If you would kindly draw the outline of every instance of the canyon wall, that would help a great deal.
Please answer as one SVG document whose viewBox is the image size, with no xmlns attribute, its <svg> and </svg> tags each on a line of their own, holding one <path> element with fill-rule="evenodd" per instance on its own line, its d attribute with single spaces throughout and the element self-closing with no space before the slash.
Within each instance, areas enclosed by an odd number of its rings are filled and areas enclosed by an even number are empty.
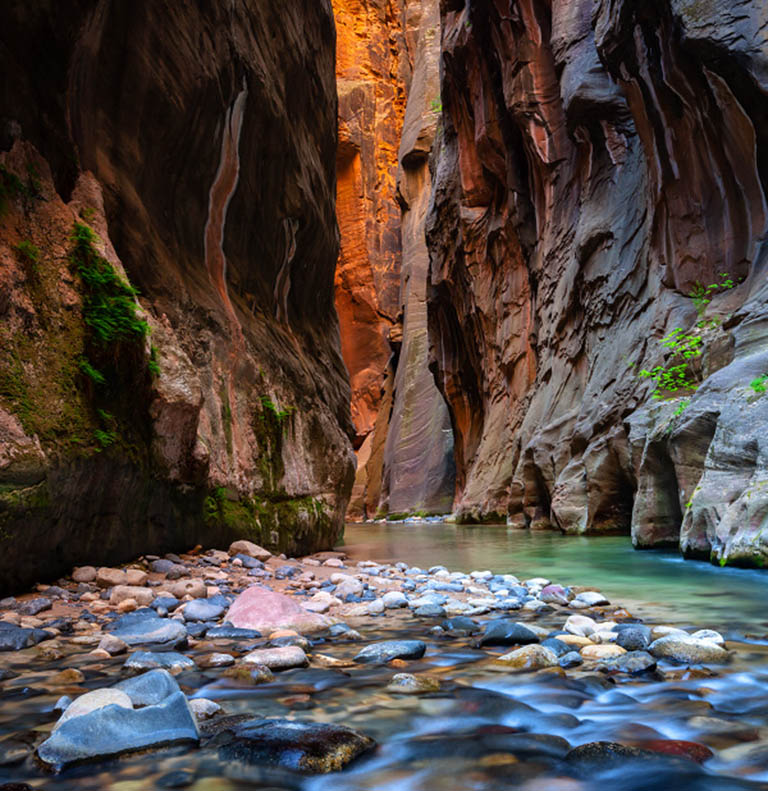
<svg viewBox="0 0 768 791">
<path fill-rule="evenodd" d="M 5 591 L 63 571 L 76 562 L 110 563 L 144 552 L 160 552 L 244 536 L 281 552 L 300 553 L 331 546 L 339 537 L 354 475 L 348 381 L 342 360 L 333 284 L 339 239 L 334 211 L 337 142 L 333 15 L 329 1 L 291 0 L 277 5 L 261 0 L 229 5 L 125 4 L 80 0 L 64 7 L 9 5 L 0 12 L 4 46 L 0 52 L 0 279 L 0 588 Z"/>
<path fill-rule="evenodd" d="M 768 178 L 768 11 L 744 0 L 654 0 L 640 5 L 623 0 L 441 0 L 443 126 L 428 227 L 431 268 L 428 308 L 432 366 L 451 413 L 457 468 L 456 516 L 464 521 L 501 520 L 520 527 L 561 529 L 566 532 L 631 532 L 636 546 L 679 545 L 686 554 L 724 562 L 765 565 L 768 555 L 768 461 L 765 442 L 768 405 L 759 377 L 768 373 L 768 295 L 765 233 Z M 676 365 L 699 389 L 663 390 L 652 400 L 653 382 L 638 373 Z M 703 353 L 686 359 L 661 342 L 675 328 Z M 698 284 L 715 286 L 705 299 L 692 299 Z"/>
<path fill-rule="evenodd" d="M 336 276 L 336 301 L 340 322 L 343 356 L 350 374 L 358 467 L 348 514 L 352 520 L 379 514 L 450 511 L 453 494 L 452 434 L 445 404 L 427 367 L 426 294 L 428 256 L 424 239 L 424 223 L 430 192 L 428 159 L 438 119 L 439 10 L 437 0 L 333 0 L 337 29 L 337 80 L 339 96 L 339 122 L 337 214 L 341 233 L 341 247 Z"/>
</svg>

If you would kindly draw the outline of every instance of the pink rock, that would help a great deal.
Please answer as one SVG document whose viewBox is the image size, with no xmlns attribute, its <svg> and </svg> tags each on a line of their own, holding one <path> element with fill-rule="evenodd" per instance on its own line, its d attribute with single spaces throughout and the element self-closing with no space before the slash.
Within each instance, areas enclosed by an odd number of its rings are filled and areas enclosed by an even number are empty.
<svg viewBox="0 0 768 791">
<path fill-rule="evenodd" d="M 254 585 L 247 589 L 237 597 L 227 612 L 226 619 L 238 628 L 256 629 L 263 634 L 268 634 L 278 629 L 290 628 L 302 633 L 316 632 L 326 628 L 332 624 L 333 620 L 319 614 L 308 611 L 298 604 L 289 596 L 274 592 L 262 586 Z"/>
</svg>

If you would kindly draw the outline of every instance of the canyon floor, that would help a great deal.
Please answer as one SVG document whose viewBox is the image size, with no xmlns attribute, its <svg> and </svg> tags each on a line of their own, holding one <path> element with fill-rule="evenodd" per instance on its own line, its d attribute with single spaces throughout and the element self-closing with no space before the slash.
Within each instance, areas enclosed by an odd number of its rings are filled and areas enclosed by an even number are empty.
<svg viewBox="0 0 768 791">
<path fill-rule="evenodd" d="M 0 789 L 148 791 L 157 788 L 226 789 L 504 789 L 588 791 L 610 782 L 620 789 L 765 789 L 768 740 L 766 640 L 749 634 L 727 641 L 705 621 L 687 629 L 643 618 L 589 586 L 567 586 L 567 581 L 486 571 L 456 572 L 437 564 L 425 570 L 402 562 L 350 561 L 344 552 L 325 552 L 297 559 L 275 556 L 250 542 L 235 542 L 228 551 L 196 549 L 183 555 L 143 556 L 124 568 L 77 567 L 68 578 L 0 602 Z"/>
</svg>

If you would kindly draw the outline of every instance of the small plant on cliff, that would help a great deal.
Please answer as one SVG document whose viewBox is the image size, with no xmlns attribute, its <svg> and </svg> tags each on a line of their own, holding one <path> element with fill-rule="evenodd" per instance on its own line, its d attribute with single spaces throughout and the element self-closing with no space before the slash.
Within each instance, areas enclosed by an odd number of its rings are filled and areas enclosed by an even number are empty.
<svg viewBox="0 0 768 791">
<path fill-rule="evenodd" d="M 271 413 L 280 426 L 296 411 L 296 406 L 288 406 L 281 410 L 268 396 L 262 396 L 260 400 L 263 408 Z"/>
<path fill-rule="evenodd" d="M 148 369 L 150 373 L 153 378 L 160 377 L 161 371 L 157 357 L 157 349 L 153 344 L 150 349 L 150 355 L 148 363 Z"/>
<path fill-rule="evenodd" d="M 101 372 L 91 365 L 87 358 L 81 357 L 78 361 L 79 370 L 96 385 L 101 385 L 105 384 L 106 380 L 104 376 Z"/>
<path fill-rule="evenodd" d="M 697 309 L 699 316 L 703 316 L 707 306 L 711 303 L 712 299 L 717 293 L 734 288 L 738 283 L 728 273 L 720 273 L 720 282 L 705 285 L 697 281 L 689 295 Z"/>
<path fill-rule="evenodd" d="M 703 353 L 702 338 L 695 334 L 687 334 L 680 328 L 676 328 L 661 340 L 661 344 L 669 351 L 670 357 L 667 363 L 655 367 L 651 369 L 642 369 L 638 374 L 641 378 L 653 380 L 656 385 L 652 394 L 652 398 L 661 399 L 667 394 L 675 394 L 681 391 L 695 391 L 699 385 L 694 378 L 694 374 L 690 367 L 690 361 Z"/>
<path fill-rule="evenodd" d="M 430 103 L 430 109 L 434 112 L 438 114 L 442 113 L 443 109 L 443 105 L 440 97 L 435 97 Z"/>
<path fill-rule="evenodd" d="M 112 266 L 95 248 L 96 234 L 89 226 L 76 222 L 71 237 L 74 247 L 71 259 L 86 286 L 87 292 L 84 302 L 84 320 L 99 343 L 104 346 L 120 341 L 141 340 L 149 334 L 149 325 L 138 317 L 135 299 L 138 291 L 119 276 Z"/>
<path fill-rule="evenodd" d="M 768 381 L 768 374 L 763 374 L 750 382 L 750 386 L 755 393 L 760 394 L 764 394 L 768 388 L 766 384 Z"/>
</svg>

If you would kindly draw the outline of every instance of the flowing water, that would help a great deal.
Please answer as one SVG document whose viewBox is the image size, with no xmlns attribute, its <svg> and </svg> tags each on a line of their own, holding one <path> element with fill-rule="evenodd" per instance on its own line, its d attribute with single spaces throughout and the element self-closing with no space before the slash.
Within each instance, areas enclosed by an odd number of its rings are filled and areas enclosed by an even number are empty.
<svg viewBox="0 0 768 791">
<path fill-rule="evenodd" d="M 352 558 L 391 562 L 403 559 L 424 569 L 441 563 L 452 570 L 490 569 L 496 573 L 513 573 L 521 579 L 542 575 L 564 584 L 595 586 L 610 598 L 625 603 L 637 603 L 635 611 L 652 612 L 657 619 L 675 623 L 705 624 L 734 633 L 768 632 L 768 571 L 716 567 L 706 562 L 683 560 L 679 554 L 671 551 L 636 551 L 627 537 L 617 536 L 596 537 L 567 536 L 551 531 L 529 531 L 497 526 L 468 526 L 426 522 L 422 523 L 356 524 L 346 525 L 344 548 Z"/>
<path fill-rule="evenodd" d="M 0 685 L 0 782 L 22 781 L 47 791 L 144 791 L 181 787 L 199 791 L 239 791 L 243 789 L 310 791 L 601 791 L 725 791 L 768 789 L 768 647 L 765 640 L 768 575 L 680 562 L 671 554 L 633 552 L 625 538 L 568 539 L 552 534 L 529 534 L 501 528 L 424 524 L 349 526 L 344 547 L 354 559 L 403 560 L 423 568 L 439 564 L 458 570 L 489 569 L 525 577 L 543 575 L 566 584 L 595 585 L 619 604 L 644 601 L 628 608 L 651 622 L 722 628 L 738 641 L 728 645 L 739 650 L 731 666 L 695 670 L 663 664 L 663 672 L 639 677 L 598 672 L 595 666 L 517 675 L 493 662 L 505 649 L 475 649 L 470 637 L 437 633 L 431 620 L 414 618 L 406 610 L 353 623 L 368 641 L 398 637 L 421 638 L 429 645 L 424 657 L 403 667 L 356 665 L 344 669 L 311 667 L 279 673 L 273 682 L 258 686 L 239 683 L 214 669 L 182 673 L 177 680 L 187 695 L 217 700 L 228 713 L 342 723 L 376 738 L 379 748 L 338 774 L 304 778 L 283 769 L 244 765 L 223 759 L 214 744 L 198 748 L 180 746 L 72 768 L 55 777 L 44 774 L 29 755 L 23 762 L 1 764 L 10 746 L 33 742 L 57 720 L 52 707 L 61 690 L 50 689 L 46 679 L 63 667 L 79 667 L 86 675 L 79 691 L 110 685 L 124 676 L 122 657 L 95 663 L 81 650 L 51 661 L 31 649 L 0 657 L 1 666 L 19 674 Z M 599 740 L 642 746 L 657 740 L 689 740 L 708 746 L 714 754 L 703 767 L 682 758 L 645 758 L 598 765 L 580 764 L 564 759 L 569 748 Z M 404 671 L 441 678 L 441 691 L 426 695 L 403 695 L 386 689 L 393 674 Z M 315 648 L 338 659 L 352 660 L 362 643 L 335 639 Z M 195 658 L 214 650 L 240 654 L 252 646 L 202 640 L 184 653 Z M 559 629 L 568 613 L 559 609 L 535 620 L 547 629 Z"/>
</svg>

